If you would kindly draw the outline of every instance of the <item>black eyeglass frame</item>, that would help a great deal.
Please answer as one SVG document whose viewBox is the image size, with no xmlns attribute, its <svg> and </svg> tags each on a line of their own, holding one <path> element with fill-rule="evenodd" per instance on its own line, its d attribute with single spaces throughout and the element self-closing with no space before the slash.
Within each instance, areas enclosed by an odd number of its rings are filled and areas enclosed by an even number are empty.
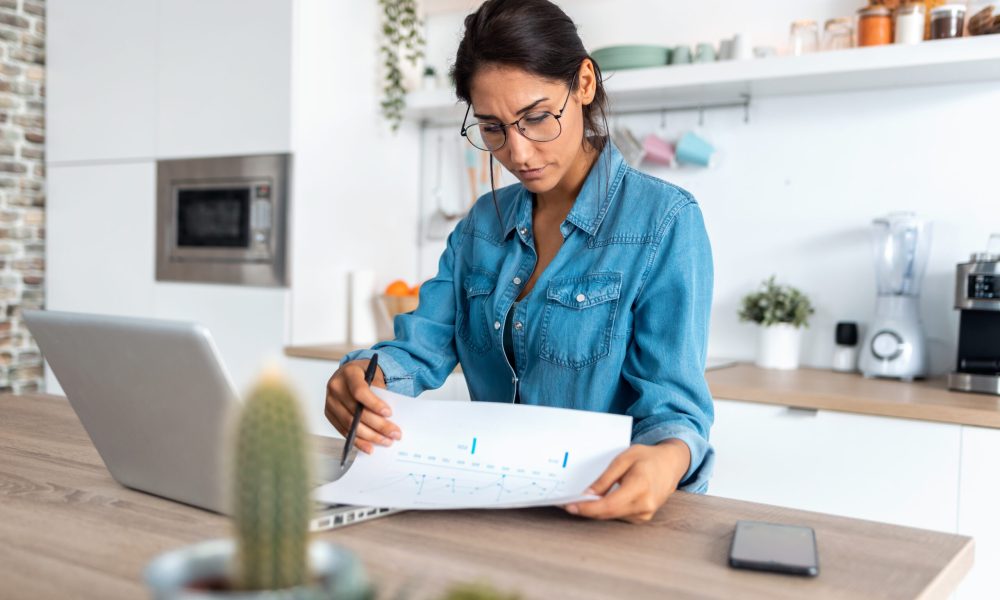
<svg viewBox="0 0 1000 600">
<path fill-rule="evenodd" d="M 558 139 L 562 132 L 561 119 L 571 96 L 573 92 L 573 87 L 576 82 L 576 74 L 572 80 L 564 103 L 558 114 L 547 111 L 530 112 L 524 115 L 520 118 L 508 124 L 500 123 L 496 124 L 501 127 L 504 134 L 504 141 L 494 149 L 485 149 L 478 146 L 468 137 L 467 132 L 471 127 L 476 127 L 483 122 L 477 121 L 471 124 L 467 125 L 465 123 L 471 110 L 471 103 L 467 106 L 467 110 L 463 119 L 463 125 L 459 134 L 466 138 L 473 147 L 479 150 L 487 152 L 493 152 L 497 151 L 505 146 L 509 136 L 507 132 L 508 128 L 512 126 L 517 126 L 518 133 L 527 139 L 534 142 L 543 143 Z M 520 126 L 520 122 L 524 119 L 530 116 L 534 116 L 539 114 L 547 114 L 555 118 L 559 126 L 559 133 L 554 137 L 548 140 L 535 140 L 528 137 Z"/>
</svg>

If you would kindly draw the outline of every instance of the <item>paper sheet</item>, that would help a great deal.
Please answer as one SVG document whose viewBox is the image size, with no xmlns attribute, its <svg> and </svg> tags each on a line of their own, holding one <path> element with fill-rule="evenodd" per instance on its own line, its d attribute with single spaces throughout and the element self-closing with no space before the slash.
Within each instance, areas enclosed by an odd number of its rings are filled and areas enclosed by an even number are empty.
<svg viewBox="0 0 1000 600">
<path fill-rule="evenodd" d="M 485 402 L 438 401 L 409 398 L 374 387 L 375 393 L 392 407 L 392 420 L 402 429 L 402 439 L 389 447 L 376 446 L 372 455 L 359 452 L 352 466 L 340 479 L 317 488 L 315 498 L 321 502 L 417 509 L 499 508 L 553 505 L 596 498 L 582 493 L 630 443 L 632 418 L 628 416 L 526 405 Z"/>
</svg>

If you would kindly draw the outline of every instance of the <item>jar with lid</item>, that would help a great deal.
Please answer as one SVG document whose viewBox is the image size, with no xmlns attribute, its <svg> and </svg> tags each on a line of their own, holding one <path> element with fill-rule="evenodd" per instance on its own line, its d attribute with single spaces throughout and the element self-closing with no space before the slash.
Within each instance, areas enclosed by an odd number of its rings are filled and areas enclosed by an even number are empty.
<svg viewBox="0 0 1000 600">
<path fill-rule="evenodd" d="M 914 44 L 924 41 L 925 19 L 926 8 L 923 4 L 914 3 L 901 5 L 896 11 L 895 30 L 895 44 Z"/>
<path fill-rule="evenodd" d="M 858 10 L 858 45 L 863 47 L 892 44 L 892 29 L 891 10 L 884 6 L 872 5 Z"/>
<path fill-rule="evenodd" d="M 931 40 L 958 38 L 963 36 L 966 7 L 962 4 L 947 4 L 934 8 L 931 12 Z"/>
<path fill-rule="evenodd" d="M 798 20 L 793 22 L 791 26 L 789 47 L 790 53 L 794 56 L 799 56 L 808 53 L 816 52 L 819 48 L 819 41 L 818 26 L 815 20 Z"/>
<path fill-rule="evenodd" d="M 931 10 L 949 3 L 949 0 L 924 0 L 923 2 L 926 10 L 924 39 L 928 40 L 932 39 L 930 26 L 931 24 Z"/>
<path fill-rule="evenodd" d="M 835 50 L 853 48 L 855 34 L 852 18 L 834 18 L 826 21 L 824 28 L 824 50 Z"/>
<path fill-rule="evenodd" d="M 862 47 L 892 44 L 892 11 L 889 7 L 874 3 L 858 11 L 857 32 L 857 45 Z"/>
</svg>

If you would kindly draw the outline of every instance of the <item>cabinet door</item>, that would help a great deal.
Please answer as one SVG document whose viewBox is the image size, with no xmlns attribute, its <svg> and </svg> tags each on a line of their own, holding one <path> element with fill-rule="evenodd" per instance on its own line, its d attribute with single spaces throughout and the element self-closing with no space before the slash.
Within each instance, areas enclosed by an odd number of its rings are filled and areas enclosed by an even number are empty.
<svg viewBox="0 0 1000 600">
<path fill-rule="evenodd" d="M 156 134 L 158 158 L 286 152 L 290 150 L 292 41 L 292 3 L 285 0 L 213 0 L 171 0 L 159 4 L 157 89 L 158 109 Z M 332 70 L 328 77 L 337 77 Z"/>
<path fill-rule="evenodd" d="M 46 109 L 47 131 L 46 157 L 49 162 L 150 158 L 154 157 L 155 99 L 155 26 L 156 0 L 104 0 L 100 2 L 82 2 L 78 0 L 50 0 L 47 4 L 47 87 Z"/>
<path fill-rule="evenodd" d="M 709 488 L 711 494 L 884 522 L 947 531 L 956 531 L 959 456 L 961 428 L 955 425 L 831 412 L 791 409 L 787 407 L 716 400 L 716 421 L 710 437 L 717 453 L 716 471 Z"/>
<path fill-rule="evenodd" d="M 1000 572 L 997 568 L 1000 564 L 1000 467 L 1000 430 L 963 426 L 962 444 L 959 524 L 959 533 L 973 537 L 975 541 L 975 563 L 973 569 L 960 586 L 957 598 L 961 600 L 996 598 L 1000 589 Z"/>
</svg>

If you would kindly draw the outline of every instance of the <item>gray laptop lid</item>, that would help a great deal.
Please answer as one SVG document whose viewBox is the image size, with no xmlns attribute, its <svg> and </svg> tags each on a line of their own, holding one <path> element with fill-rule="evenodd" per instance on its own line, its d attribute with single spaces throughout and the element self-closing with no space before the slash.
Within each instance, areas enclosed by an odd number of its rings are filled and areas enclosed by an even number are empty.
<svg viewBox="0 0 1000 600">
<path fill-rule="evenodd" d="M 110 473 L 122 485 L 219 512 L 226 512 L 225 450 L 229 446 L 225 438 L 240 400 L 207 329 L 197 324 L 148 319 L 48 311 L 24 311 L 24 317 L 31 332 Z"/>
</svg>

